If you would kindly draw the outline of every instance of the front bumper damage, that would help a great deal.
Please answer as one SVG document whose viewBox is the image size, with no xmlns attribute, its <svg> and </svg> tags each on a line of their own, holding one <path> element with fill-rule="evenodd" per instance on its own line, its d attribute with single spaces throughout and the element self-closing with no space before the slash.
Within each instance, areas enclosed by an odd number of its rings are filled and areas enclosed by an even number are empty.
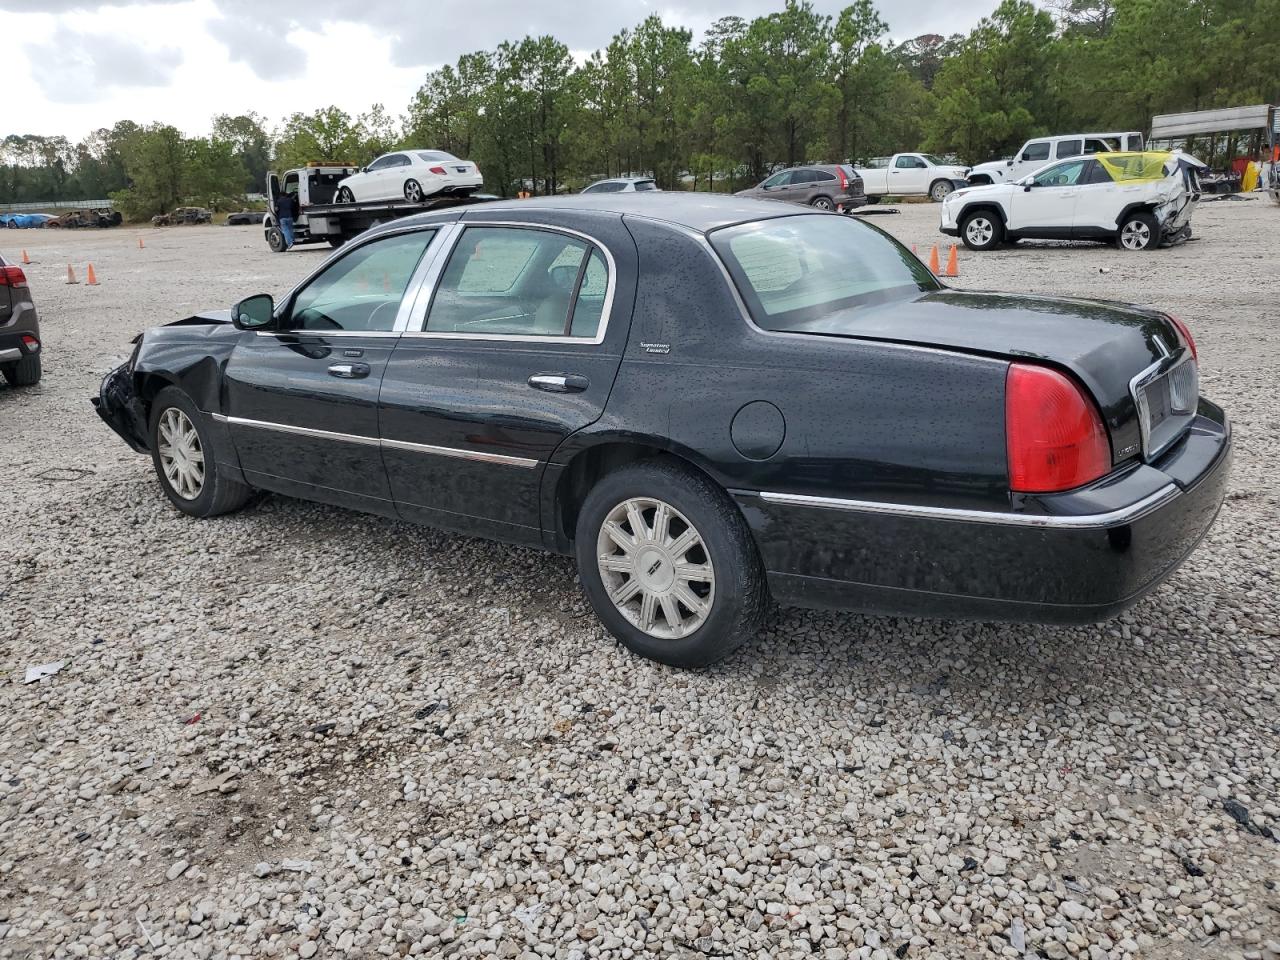
<svg viewBox="0 0 1280 960">
<path fill-rule="evenodd" d="M 149 453 L 146 411 L 141 399 L 137 394 L 133 375 L 132 360 L 111 371 L 102 381 L 98 396 L 92 397 L 91 401 L 100 417 L 137 453 Z"/>
</svg>

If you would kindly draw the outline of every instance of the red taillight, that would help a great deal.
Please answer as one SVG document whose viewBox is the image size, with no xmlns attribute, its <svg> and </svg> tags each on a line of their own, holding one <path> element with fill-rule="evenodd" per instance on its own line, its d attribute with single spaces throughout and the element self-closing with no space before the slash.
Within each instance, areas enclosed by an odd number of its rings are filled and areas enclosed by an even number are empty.
<svg viewBox="0 0 1280 960">
<path fill-rule="evenodd" d="M 1049 368 L 1030 364 L 1014 363 L 1009 366 L 1006 383 L 1006 433 L 1010 490 L 1023 493 L 1044 493 L 1072 489 L 1102 477 L 1109 471 L 1111 463 L 1110 443 L 1099 413 L 1085 391 L 1066 375 Z"/>
<path fill-rule="evenodd" d="M 1187 325 L 1179 318 L 1171 314 L 1166 314 L 1169 320 L 1174 324 L 1185 341 L 1188 348 L 1191 352 L 1193 358 L 1198 364 L 1198 355 L 1195 341 Z"/>
<path fill-rule="evenodd" d="M 444 167 L 440 166 L 433 166 L 429 168 L 431 173 L 438 175 L 446 175 L 447 172 Z"/>
<path fill-rule="evenodd" d="M 842 167 L 837 167 L 837 170 L 839 178 L 839 182 L 841 190 L 847 190 L 849 182 L 848 178 Z"/>
<path fill-rule="evenodd" d="M 29 353 L 36 353 L 39 349 L 39 341 L 34 337 L 28 334 L 23 334 L 21 337 L 21 341 L 27 349 Z"/>
<path fill-rule="evenodd" d="M 27 281 L 24 273 L 20 267 L 12 265 L 8 266 L 0 266 L 0 286 L 4 286 L 16 288 L 23 288 L 27 287 Z"/>
</svg>

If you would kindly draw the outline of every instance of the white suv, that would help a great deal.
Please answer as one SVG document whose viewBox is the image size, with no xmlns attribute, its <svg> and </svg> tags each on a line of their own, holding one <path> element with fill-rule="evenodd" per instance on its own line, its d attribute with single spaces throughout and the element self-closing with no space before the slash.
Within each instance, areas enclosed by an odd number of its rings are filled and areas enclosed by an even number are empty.
<svg viewBox="0 0 1280 960">
<path fill-rule="evenodd" d="M 1123 132 L 1072 134 L 1037 138 L 1027 141 L 1012 158 L 987 162 L 976 165 L 969 171 L 968 180 L 972 186 L 1014 181 L 1054 160 L 1115 151 L 1142 151 L 1144 146 L 1141 132 Z"/>
<path fill-rule="evenodd" d="M 1113 240 L 1123 249 L 1144 250 L 1190 238 L 1190 218 L 1199 197 L 1198 173 L 1205 165 L 1183 153 L 1129 152 L 1082 156 L 1053 163 L 1015 182 L 969 187 L 952 192 L 943 203 L 940 229 L 944 234 L 959 236 L 969 249 L 986 250 L 1017 239 Z"/>
</svg>

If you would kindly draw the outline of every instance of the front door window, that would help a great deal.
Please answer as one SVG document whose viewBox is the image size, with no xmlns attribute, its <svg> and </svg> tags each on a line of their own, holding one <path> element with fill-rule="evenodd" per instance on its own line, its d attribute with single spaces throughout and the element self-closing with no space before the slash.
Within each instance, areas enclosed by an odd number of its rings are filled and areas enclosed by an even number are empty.
<svg viewBox="0 0 1280 960">
<path fill-rule="evenodd" d="M 295 295 L 284 329 L 299 331 L 330 332 L 334 331 L 385 332 L 393 331 L 398 310 L 408 284 L 435 232 L 430 229 L 395 235 L 360 246 L 334 262 Z"/>
</svg>

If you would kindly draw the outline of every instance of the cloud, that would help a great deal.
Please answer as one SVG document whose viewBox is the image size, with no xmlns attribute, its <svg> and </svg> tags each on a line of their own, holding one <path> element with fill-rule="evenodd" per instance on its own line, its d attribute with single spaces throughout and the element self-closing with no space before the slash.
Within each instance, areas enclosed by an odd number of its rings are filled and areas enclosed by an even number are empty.
<svg viewBox="0 0 1280 960">
<path fill-rule="evenodd" d="M 304 75 L 307 67 L 307 54 L 302 48 L 286 39 L 289 28 L 288 23 L 280 22 L 275 30 L 249 17 L 242 15 L 209 20 L 207 26 L 210 34 L 225 45 L 231 60 L 244 62 L 263 80 L 282 80 Z"/>
<path fill-rule="evenodd" d="M 55 14 L 76 11 L 94 11 L 106 5 L 99 0 L 0 0 L 0 12 L 25 13 L 40 13 Z M 187 2 L 189 0 L 131 0 L 135 5 L 170 5 Z"/>
<path fill-rule="evenodd" d="M 59 25 L 48 42 L 27 44 L 26 50 L 33 74 L 50 101 L 62 103 L 85 103 L 103 99 L 111 88 L 164 87 L 170 84 L 175 70 L 183 61 L 182 51 L 171 47 L 149 47 L 107 34 L 85 34 Z"/>
</svg>

